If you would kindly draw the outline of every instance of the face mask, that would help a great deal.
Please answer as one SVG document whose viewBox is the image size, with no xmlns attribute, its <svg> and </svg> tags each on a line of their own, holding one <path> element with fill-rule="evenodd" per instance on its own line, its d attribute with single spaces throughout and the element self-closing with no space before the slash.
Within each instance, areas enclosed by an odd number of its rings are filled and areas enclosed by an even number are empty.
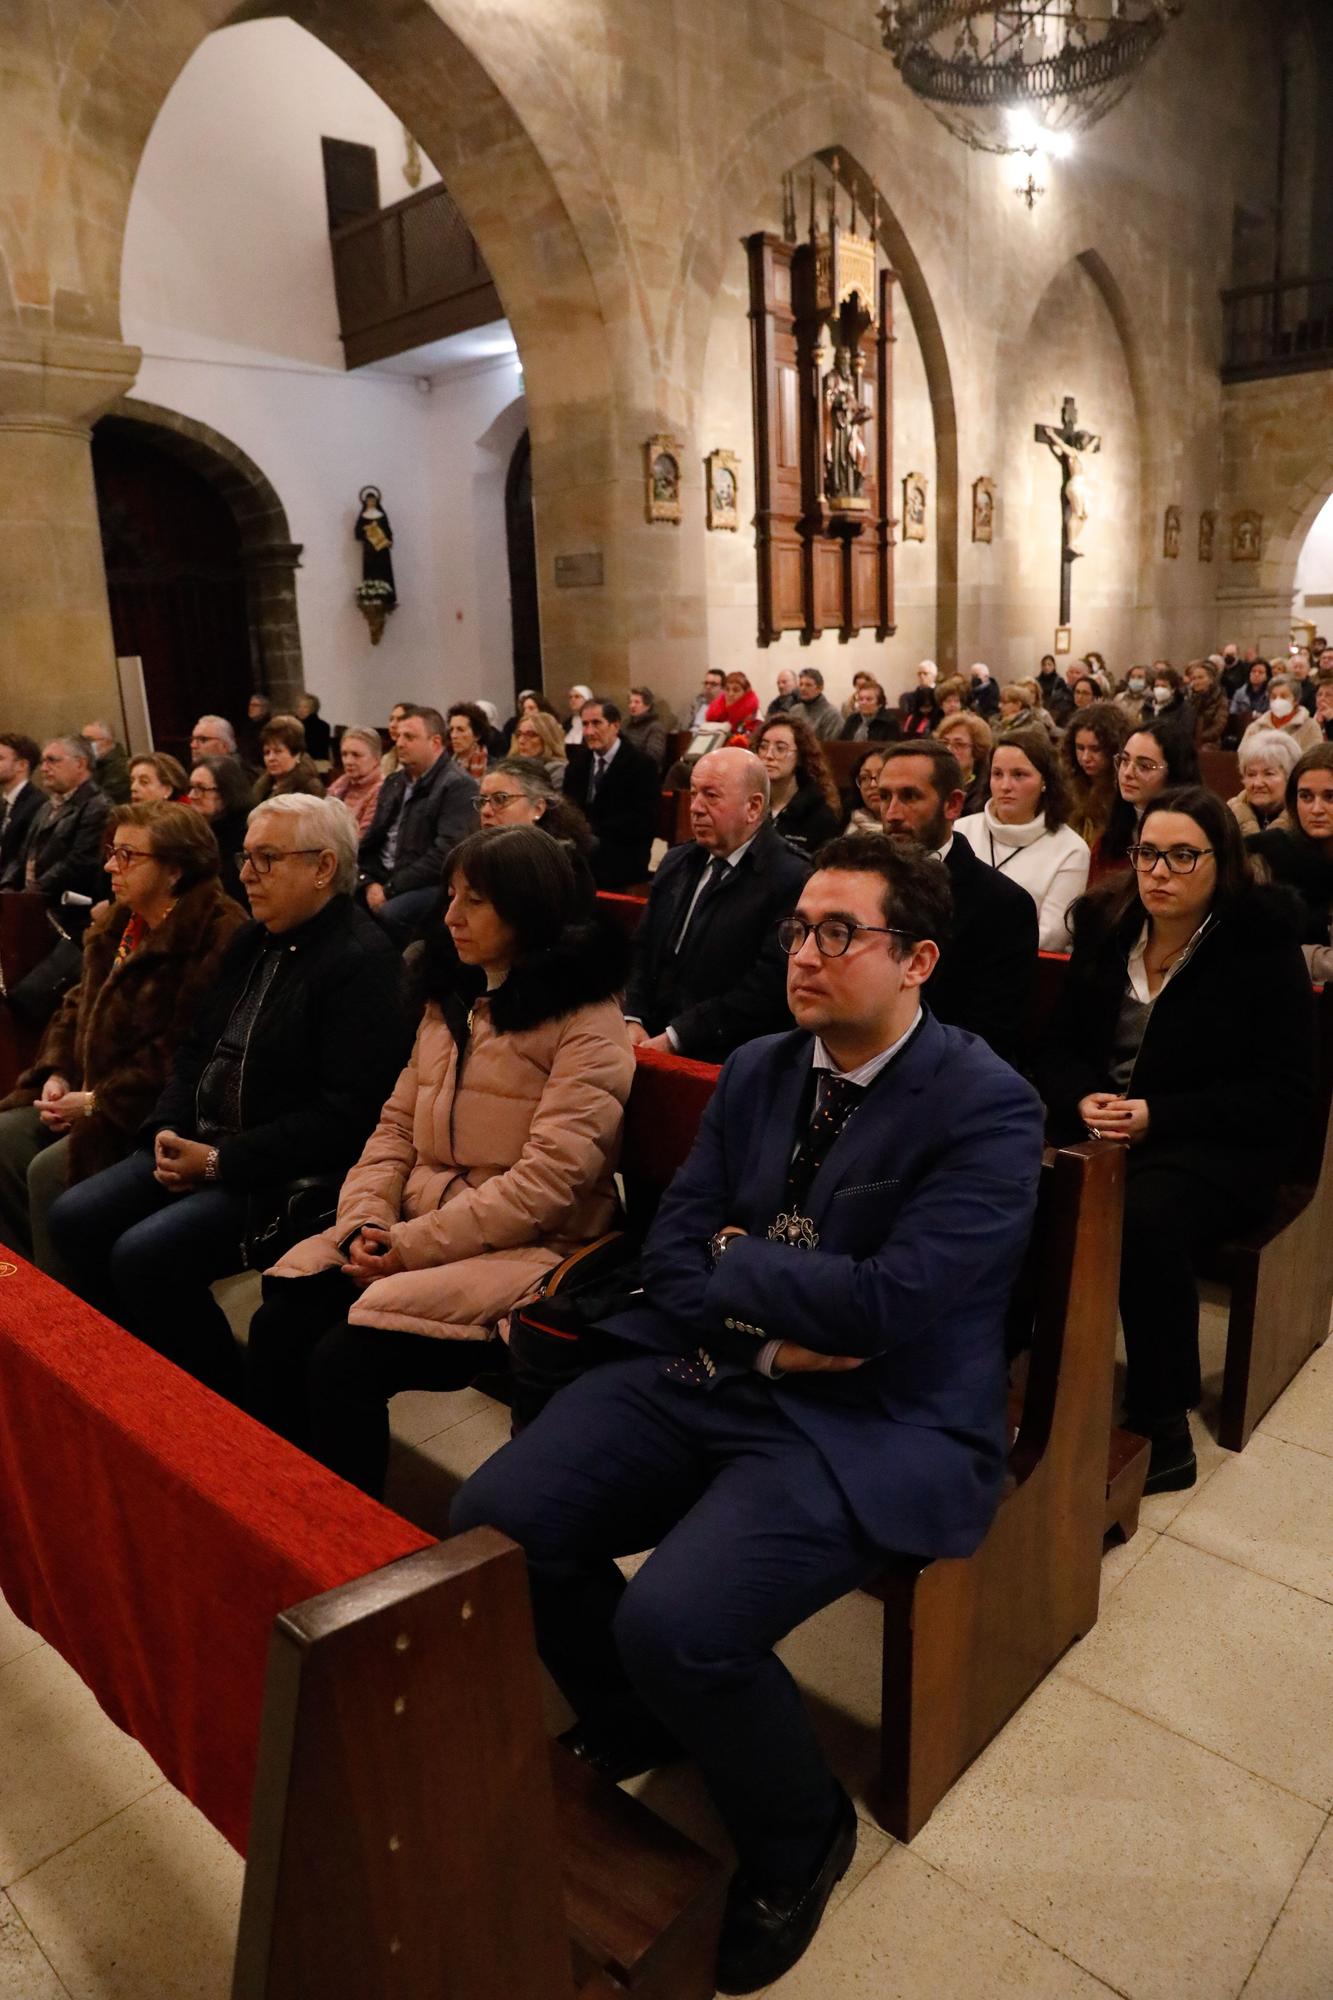
<svg viewBox="0 0 1333 2000">
<path fill-rule="evenodd" d="M 1280 718 L 1284 718 L 1293 711 L 1295 704 L 1287 694 L 1283 693 L 1273 697 L 1270 704 L 1271 712 Z"/>
<path fill-rule="evenodd" d="M 1153 698 L 1154 706 L 1160 709 L 1169 703 L 1172 698 L 1172 689 L 1166 685 L 1158 685 L 1153 688 Z"/>
<path fill-rule="evenodd" d="M 1130 675 L 1128 682 L 1129 691 L 1140 696 L 1145 690 L 1146 683 L 1144 677 L 1140 675 Z"/>
</svg>

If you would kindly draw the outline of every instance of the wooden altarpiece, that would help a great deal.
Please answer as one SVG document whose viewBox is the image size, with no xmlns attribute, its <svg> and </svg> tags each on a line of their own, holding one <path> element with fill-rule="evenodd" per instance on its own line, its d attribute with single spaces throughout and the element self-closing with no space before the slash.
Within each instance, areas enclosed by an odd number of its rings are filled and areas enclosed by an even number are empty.
<svg viewBox="0 0 1333 2000">
<path fill-rule="evenodd" d="M 772 643 L 791 630 L 811 639 L 830 629 L 847 638 L 868 627 L 883 641 L 895 631 L 893 584 L 892 364 L 895 273 L 878 266 L 874 238 L 843 227 L 831 201 L 826 231 L 816 231 L 813 212 L 807 241 L 760 232 L 748 237 L 756 482 L 756 519 L 760 644 Z"/>
</svg>

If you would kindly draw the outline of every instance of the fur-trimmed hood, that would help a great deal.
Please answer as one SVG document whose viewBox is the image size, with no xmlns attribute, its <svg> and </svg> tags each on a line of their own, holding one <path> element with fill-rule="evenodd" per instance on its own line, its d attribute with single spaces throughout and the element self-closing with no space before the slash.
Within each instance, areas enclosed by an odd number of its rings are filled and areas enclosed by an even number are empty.
<svg viewBox="0 0 1333 2000">
<path fill-rule="evenodd" d="M 490 995 L 491 1015 L 497 1032 L 525 1032 L 621 993 L 628 973 L 629 945 L 616 923 L 595 912 L 588 921 L 567 927 L 555 944 L 516 963 L 502 984 Z M 486 988 L 481 970 L 461 964 L 446 926 L 440 924 L 427 943 L 421 966 L 421 997 L 437 1001 L 452 1024 L 456 1008 L 466 1010 Z"/>
</svg>

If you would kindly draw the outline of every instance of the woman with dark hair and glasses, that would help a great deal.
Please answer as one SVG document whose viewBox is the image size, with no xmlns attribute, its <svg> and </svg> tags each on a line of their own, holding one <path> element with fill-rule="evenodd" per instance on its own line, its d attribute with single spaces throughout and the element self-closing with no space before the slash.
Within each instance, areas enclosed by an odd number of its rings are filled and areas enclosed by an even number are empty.
<svg viewBox="0 0 1333 2000">
<path fill-rule="evenodd" d="M 249 907 L 234 856 L 243 847 L 250 804 L 252 781 L 238 757 L 224 756 L 197 760 L 190 773 L 187 801 L 209 821 L 218 846 L 220 858 L 220 877 L 224 891 L 248 913 Z"/>
<path fill-rule="evenodd" d="M 617 1210 L 613 1176 L 635 1059 L 616 995 L 625 977 L 625 949 L 614 928 L 586 923 L 575 869 L 563 847 L 532 825 L 483 830 L 460 843 L 450 859 L 447 948 L 427 952 L 427 1001 L 412 1056 L 358 1162 L 343 1184 L 334 1225 L 299 1244 L 269 1272 L 248 1341 L 252 1412 L 368 1493 L 382 1489 L 389 1446 L 388 1401 L 402 1389 L 459 1389 L 490 1361 L 496 1325 L 557 1263 L 610 1228 Z"/>
<path fill-rule="evenodd" d="M 1199 783 L 1199 763 L 1192 737 L 1175 723 L 1148 721 L 1133 730 L 1113 760 L 1116 777 L 1116 795 L 1105 832 L 1094 848 L 1089 881 L 1095 884 L 1100 877 L 1128 868 L 1128 850 L 1136 839 L 1144 813 L 1152 801 L 1166 789 Z"/>
<path fill-rule="evenodd" d="M 1200 786 L 1163 791 L 1152 800 L 1130 852 L 1131 875 L 1092 892 L 1074 909 L 1074 949 L 1058 1012 L 1033 1065 L 1054 1142 L 1106 1139 L 1128 1147 L 1120 1303 L 1128 1363 L 1124 1423 L 1153 1443 L 1147 1491 L 1176 1490 L 1193 1485 L 1197 1470 L 1187 1414 L 1200 1400 L 1196 1259 L 1201 1249 L 1263 1219 L 1306 1139 L 1315 1081 L 1314 1005 L 1288 898 L 1251 882 L 1240 830 L 1224 802 Z M 1280 1024 L 1254 1038 L 1238 1065 L 1234 1039 L 1238 1021 Z"/>
</svg>

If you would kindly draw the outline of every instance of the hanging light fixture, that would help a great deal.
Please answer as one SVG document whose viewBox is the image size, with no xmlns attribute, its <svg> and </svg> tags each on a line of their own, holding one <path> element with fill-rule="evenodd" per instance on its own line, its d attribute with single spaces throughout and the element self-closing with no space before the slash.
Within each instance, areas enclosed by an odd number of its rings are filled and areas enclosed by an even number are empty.
<svg viewBox="0 0 1333 2000">
<path fill-rule="evenodd" d="M 887 0 L 878 13 L 885 44 L 907 84 L 951 132 L 974 148 L 998 153 L 1067 151 L 1075 134 L 1091 127 L 1123 97 L 1185 0 Z"/>
</svg>

